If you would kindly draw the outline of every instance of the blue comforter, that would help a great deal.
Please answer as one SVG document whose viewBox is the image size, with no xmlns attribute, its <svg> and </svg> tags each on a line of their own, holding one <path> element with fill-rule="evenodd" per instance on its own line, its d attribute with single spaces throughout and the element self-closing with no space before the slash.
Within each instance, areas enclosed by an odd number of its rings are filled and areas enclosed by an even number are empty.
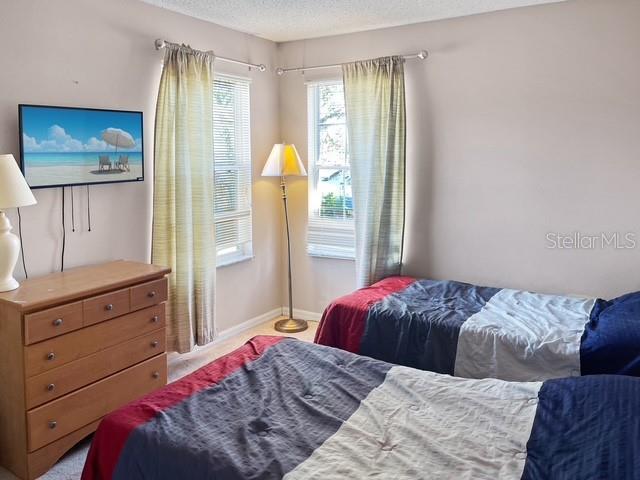
<svg viewBox="0 0 640 480">
<path fill-rule="evenodd" d="M 316 336 L 317 343 L 340 348 L 397 364 L 469 378 L 497 378 L 516 381 L 532 381 L 600 373 L 640 375 L 640 294 L 630 294 L 612 301 L 542 294 L 506 289 L 483 287 L 452 281 L 415 280 L 404 277 L 393 277 L 334 301 L 326 310 Z"/>
<path fill-rule="evenodd" d="M 640 379 L 623 376 L 591 376 L 535 382 L 506 382 L 494 379 L 465 379 L 398 366 L 343 351 L 290 339 L 257 337 L 240 349 L 185 378 L 107 416 L 97 430 L 82 479 L 215 479 L 220 480 L 307 479 L 458 479 L 639 479 L 640 471 Z"/>
</svg>

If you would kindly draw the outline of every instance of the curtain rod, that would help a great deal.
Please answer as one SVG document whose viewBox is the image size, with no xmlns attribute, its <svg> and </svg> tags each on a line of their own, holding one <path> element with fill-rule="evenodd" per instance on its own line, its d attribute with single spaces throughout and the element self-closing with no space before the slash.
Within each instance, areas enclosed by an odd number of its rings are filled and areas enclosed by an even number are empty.
<svg viewBox="0 0 640 480">
<path fill-rule="evenodd" d="M 201 52 L 212 55 L 218 60 L 230 63 L 246 66 L 251 68 L 255 68 L 261 72 L 265 72 L 267 67 L 263 64 L 255 64 L 238 60 L 223 57 L 215 55 L 213 51 Z M 164 48 L 187 48 L 190 50 L 196 51 L 190 47 L 186 47 L 175 43 L 168 42 L 162 39 L 155 39 L 155 47 L 157 51 Z"/>
<path fill-rule="evenodd" d="M 345 62 L 343 63 L 333 64 L 312 66 L 308 67 L 278 68 L 276 69 L 276 73 L 280 76 L 288 72 L 304 71 L 321 69 L 332 68 L 337 68 L 342 66 L 354 62 Z M 423 60 L 427 58 L 429 54 L 427 50 L 421 50 L 420 52 L 413 54 L 401 55 L 405 60 L 410 59 L 415 59 L 415 58 Z"/>
</svg>

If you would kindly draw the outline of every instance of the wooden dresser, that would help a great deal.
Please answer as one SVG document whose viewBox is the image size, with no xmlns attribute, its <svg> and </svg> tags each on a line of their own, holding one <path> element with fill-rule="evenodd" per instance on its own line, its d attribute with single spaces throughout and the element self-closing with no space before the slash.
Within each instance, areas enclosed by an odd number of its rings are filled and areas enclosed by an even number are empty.
<svg viewBox="0 0 640 480">
<path fill-rule="evenodd" d="M 117 261 L 100 265 L 80 268 L 24 281 L 17 290 L 0 294 L 0 464 L 22 478 L 33 479 L 43 474 L 71 447 L 96 429 L 100 419 L 109 412 L 167 383 L 167 369 L 165 347 L 165 301 L 167 297 L 167 268 L 127 261 Z"/>
</svg>

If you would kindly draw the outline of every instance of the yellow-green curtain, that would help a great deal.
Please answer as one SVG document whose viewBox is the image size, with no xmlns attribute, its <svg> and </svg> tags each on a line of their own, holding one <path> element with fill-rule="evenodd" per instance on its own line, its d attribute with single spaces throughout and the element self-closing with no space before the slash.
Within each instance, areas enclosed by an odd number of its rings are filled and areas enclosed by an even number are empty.
<svg viewBox="0 0 640 480">
<path fill-rule="evenodd" d="M 172 272 L 169 278 L 170 293 L 167 307 L 168 349 L 183 352 L 191 350 L 195 344 L 204 345 L 215 337 L 214 310 L 216 262 L 214 223 L 213 101 L 213 55 L 183 47 L 166 49 L 157 103 L 155 129 L 155 161 L 152 259 L 154 263 L 171 267 Z"/>
<path fill-rule="evenodd" d="M 406 124 L 404 70 L 404 58 L 397 56 L 352 63 L 343 66 L 343 73 L 349 155 L 351 168 L 356 240 L 356 280 L 359 287 L 366 286 L 388 276 L 401 274 L 405 217 L 405 164 Z"/>
</svg>

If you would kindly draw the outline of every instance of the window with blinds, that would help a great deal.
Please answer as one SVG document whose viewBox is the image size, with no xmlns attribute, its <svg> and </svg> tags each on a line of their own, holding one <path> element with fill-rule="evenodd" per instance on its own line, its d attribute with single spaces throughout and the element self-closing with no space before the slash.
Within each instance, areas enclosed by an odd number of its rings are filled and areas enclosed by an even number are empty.
<svg viewBox="0 0 640 480">
<path fill-rule="evenodd" d="M 251 169 L 250 112 L 250 80 L 226 75 L 216 74 L 214 82 L 214 133 L 215 211 L 215 230 L 218 266 L 226 265 L 252 257 Z"/>
<path fill-rule="evenodd" d="M 342 81 L 308 83 L 309 167 L 309 212 L 307 250 L 310 255 L 338 258 L 353 259 L 355 255 L 355 237 L 351 183 L 351 175 L 347 145 L 347 135 L 343 85 Z"/>
</svg>

